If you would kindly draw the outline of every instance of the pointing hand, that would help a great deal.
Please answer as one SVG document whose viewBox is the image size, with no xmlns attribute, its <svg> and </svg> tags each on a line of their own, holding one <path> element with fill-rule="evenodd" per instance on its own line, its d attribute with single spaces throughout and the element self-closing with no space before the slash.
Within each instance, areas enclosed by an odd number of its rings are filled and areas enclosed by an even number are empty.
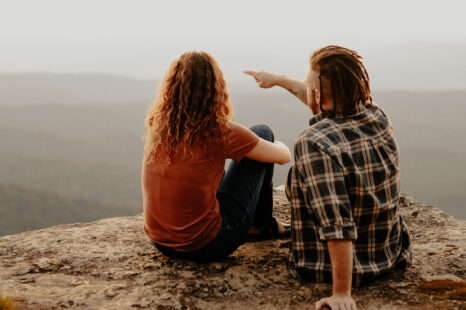
<svg viewBox="0 0 466 310">
<path fill-rule="evenodd" d="M 261 88 L 270 88 L 277 85 L 278 79 L 279 81 L 279 76 L 275 74 L 270 73 L 263 71 L 258 72 L 254 71 L 247 70 L 242 72 L 244 72 L 244 73 L 252 76 Z"/>
</svg>

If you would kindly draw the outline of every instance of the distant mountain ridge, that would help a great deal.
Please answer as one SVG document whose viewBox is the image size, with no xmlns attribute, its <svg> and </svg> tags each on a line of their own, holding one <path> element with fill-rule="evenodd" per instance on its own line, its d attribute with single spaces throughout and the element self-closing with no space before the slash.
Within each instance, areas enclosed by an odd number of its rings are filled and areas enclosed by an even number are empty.
<svg viewBox="0 0 466 310">
<path fill-rule="evenodd" d="M 75 104 L 102 102 L 108 103 L 132 101 L 151 101 L 155 96 L 159 81 L 157 80 L 141 80 L 109 74 L 99 73 L 10 73 L 0 74 L 0 104 L 42 104 L 46 103 Z"/>
<path fill-rule="evenodd" d="M 65 158 L 51 158 L 40 156 L 27 156 L 23 153 L 5 154 L 0 154 L 0 179 L 15 184 L 31 189 L 41 189 L 87 199 L 111 202 L 128 203 L 138 203 L 142 202 L 140 179 L 141 169 L 136 165 L 130 166 L 102 161 Z"/>
<path fill-rule="evenodd" d="M 77 222 L 87 222 L 109 217 L 125 216 L 136 215 L 142 211 L 142 207 L 140 204 L 120 203 L 111 203 L 72 197 L 66 195 L 44 190 L 34 190 L 0 181 L 0 235 L 5 235 L 14 234 L 29 230 L 39 229 L 60 224 Z"/>
<path fill-rule="evenodd" d="M 142 139 L 144 118 L 153 99 L 143 99 L 157 92 L 158 82 L 129 79 L 116 76 L 95 74 L 33 75 L 13 75 L 12 81 L 8 81 L 11 75 L 0 75 L 0 88 L 5 89 L 9 85 L 14 85 L 14 92 L 23 96 L 11 101 L 5 102 L 8 92 L 0 92 L 0 139 L 0 181 L 10 185 L 9 190 L 0 192 L 0 215 L 7 214 L 5 222 L 0 222 L 0 230 L 4 227 L 21 228 L 21 221 L 27 220 L 21 231 L 37 228 L 37 224 L 43 216 L 46 222 L 43 227 L 61 223 L 92 220 L 78 213 L 68 212 L 72 218 L 63 215 L 58 201 L 63 201 L 80 212 L 92 214 L 91 204 L 106 215 L 111 213 L 106 206 L 128 213 L 141 203 L 140 176 L 143 143 Z M 377 91 L 373 93 L 374 100 L 386 111 L 393 123 L 401 154 L 401 189 L 425 203 L 431 204 L 462 219 L 466 218 L 463 206 L 466 196 L 463 190 L 466 183 L 466 167 L 463 159 L 466 155 L 466 146 L 463 142 L 466 126 L 462 116 L 466 113 L 466 91 L 430 91 Z M 228 84 L 236 121 L 246 126 L 262 123 L 269 124 L 273 129 L 277 140 L 283 141 L 292 149 L 294 139 L 299 132 L 305 128 L 311 115 L 308 109 L 289 93 L 280 89 L 266 90 L 255 87 L 244 87 L 240 84 Z M 31 199 L 24 201 L 25 197 L 36 197 L 38 206 L 49 200 L 51 207 L 41 214 L 25 212 L 33 215 L 11 218 L 13 198 L 24 205 L 36 207 Z M 274 185 L 283 184 L 289 165 L 276 165 L 274 176 Z M 56 213 L 61 215 L 58 222 L 51 222 L 50 216 Z M 36 96 L 38 85 L 40 92 L 46 93 L 46 97 Z M 12 184 L 21 187 L 15 189 L 16 196 L 12 195 Z M 8 204 L 1 204 L 6 199 L 10 199 Z M 36 85 L 29 90 L 28 83 Z M 92 95 L 92 89 L 98 90 Z M 70 205 L 69 199 L 74 199 Z"/>
</svg>

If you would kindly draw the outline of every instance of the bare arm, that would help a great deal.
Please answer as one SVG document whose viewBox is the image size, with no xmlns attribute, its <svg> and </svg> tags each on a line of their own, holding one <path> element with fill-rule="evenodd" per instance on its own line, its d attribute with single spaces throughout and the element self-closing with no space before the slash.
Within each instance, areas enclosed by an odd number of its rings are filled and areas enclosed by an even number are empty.
<svg viewBox="0 0 466 310">
<path fill-rule="evenodd" d="M 287 77 L 283 75 L 277 82 L 277 86 L 279 86 L 287 90 L 294 95 L 301 101 L 305 104 L 308 105 L 307 98 L 307 89 L 305 85 L 302 81 L 295 80 Z"/>
<path fill-rule="evenodd" d="M 279 75 L 266 72 L 262 71 L 261 72 L 249 71 L 242 71 L 245 73 L 254 77 L 260 88 L 270 88 L 274 86 L 279 86 L 287 90 L 294 95 L 305 104 L 309 105 L 307 101 L 307 89 L 304 82 L 292 79 L 284 75 Z"/>
<path fill-rule="evenodd" d="M 272 143 L 263 139 L 259 138 L 259 142 L 254 149 L 249 152 L 249 153 L 245 155 L 246 157 L 257 161 L 264 162 L 273 163 L 284 164 L 288 163 L 291 159 L 290 151 L 286 145 L 279 141 Z"/>
<path fill-rule="evenodd" d="M 354 301 L 351 297 L 351 291 L 353 256 L 353 247 L 352 240 L 328 240 L 327 243 L 332 266 L 333 295 L 328 298 L 323 298 L 316 303 L 316 310 L 321 309 L 325 305 L 329 305 L 332 310 L 345 309 L 357 310 L 356 305 Z"/>
</svg>

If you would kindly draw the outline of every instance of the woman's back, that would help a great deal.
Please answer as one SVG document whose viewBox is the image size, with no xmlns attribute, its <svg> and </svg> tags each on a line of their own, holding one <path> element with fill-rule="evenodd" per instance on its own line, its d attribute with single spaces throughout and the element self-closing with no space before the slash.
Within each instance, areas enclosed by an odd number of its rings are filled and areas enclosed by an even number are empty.
<svg viewBox="0 0 466 310">
<path fill-rule="evenodd" d="M 223 257 L 234 250 L 242 243 L 252 224 L 266 232 L 277 231 L 278 223 L 272 218 L 273 198 L 272 178 L 273 174 L 273 163 L 284 163 L 289 161 L 290 155 L 288 148 L 281 143 L 275 142 L 271 129 L 264 125 L 251 127 L 252 131 L 232 122 L 232 110 L 223 74 L 214 58 L 207 53 L 194 51 L 183 54 L 171 64 L 160 86 L 158 97 L 153 107 L 149 109 L 144 126 L 146 141 L 142 171 L 142 184 L 144 212 L 144 230 L 157 248 L 168 255 L 179 257 L 180 253 L 191 259 L 213 259 Z M 225 158 L 235 159 L 224 175 Z M 247 160 L 240 160 L 247 155 Z"/>
<path fill-rule="evenodd" d="M 260 139 L 248 129 L 236 123 L 228 122 L 230 132 L 227 139 L 228 143 L 224 147 L 222 152 L 216 151 L 209 154 L 201 145 L 192 149 L 192 157 L 185 159 L 174 159 L 169 165 L 156 160 L 150 163 L 144 158 L 142 172 L 142 181 L 145 223 L 144 228 L 147 235 L 153 240 L 162 245 L 185 250 L 193 250 L 203 247 L 216 236 L 221 225 L 221 219 L 218 202 L 216 198 L 216 192 L 222 177 L 226 158 L 231 158 L 238 161 L 254 148 Z"/>
</svg>

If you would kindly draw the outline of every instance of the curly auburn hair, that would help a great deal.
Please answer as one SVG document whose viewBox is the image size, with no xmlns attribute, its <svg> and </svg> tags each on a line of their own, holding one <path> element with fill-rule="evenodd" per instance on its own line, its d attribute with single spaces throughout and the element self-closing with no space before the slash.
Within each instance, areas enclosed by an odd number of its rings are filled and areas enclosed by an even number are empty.
<svg viewBox="0 0 466 310">
<path fill-rule="evenodd" d="M 152 140 L 146 141 L 145 154 L 145 159 L 149 163 L 159 159 L 169 164 L 174 158 L 191 156 L 194 147 L 199 146 L 205 152 L 220 151 L 220 147 L 225 144 L 229 132 L 228 121 L 232 120 L 232 108 L 229 101 L 229 96 L 223 74 L 214 58 L 206 52 L 191 51 L 183 54 L 173 62 L 166 73 L 158 92 L 158 97 L 153 107 L 148 110 L 144 126 L 145 137 Z"/>
<path fill-rule="evenodd" d="M 320 84 L 320 92 L 324 95 L 322 91 L 323 79 L 330 86 L 329 89 L 331 93 L 329 97 L 333 97 L 334 109 L 330 114 L 337 112 L 346 115 L 353 113 L 357 104 L 361 103 L 367 106 L 373 106 L 369 83 L 369 76 L 362 62 L 362 57 L 352 50 L 339 46 L 331 45 L 314 51 L 310 58 L 311 69 L 318 73 Z"/>
</svg>

